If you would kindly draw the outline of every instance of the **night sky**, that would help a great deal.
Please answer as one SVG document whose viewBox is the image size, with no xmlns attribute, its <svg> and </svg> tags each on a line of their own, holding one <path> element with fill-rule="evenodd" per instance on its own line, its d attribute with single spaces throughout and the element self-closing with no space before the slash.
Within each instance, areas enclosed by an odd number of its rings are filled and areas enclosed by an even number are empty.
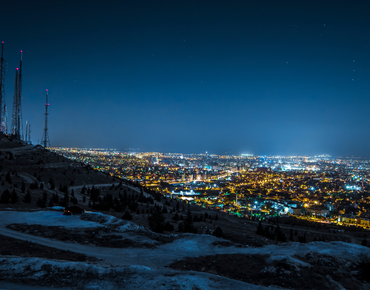
<svg viewBox="0 0 370 290">
<path fill-rule="evenodd" d="M 8 64 L 6 79 L 6 101 L 11 115 L 15 70 L 19 62 L 19 51 L 23 49 L 23 120 L 31 123 L 33 144 L 41 140 L 44 118 L 45 89 L 49 89 L 49 134 L 52 146 L 118 148 L 137 148 L 148 151 L 195 153 L 246 153 L 276 155 L 302 154 L 306 155 L 325 154 L 370 157 L 370 1 L 275 1 L 174 1 L 64 1 L 2 1 L 0 8 L 0 40 L 5 41 L 5 59 Z"/>
</svg>

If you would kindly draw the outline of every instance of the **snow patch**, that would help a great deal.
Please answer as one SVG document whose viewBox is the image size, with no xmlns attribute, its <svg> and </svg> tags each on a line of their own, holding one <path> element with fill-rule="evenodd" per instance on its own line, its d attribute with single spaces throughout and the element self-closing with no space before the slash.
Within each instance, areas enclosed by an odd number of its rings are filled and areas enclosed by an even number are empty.
<svg viewBox="0 0 370 290">
<path fill-rule="evenodd" d="M 130 269 L 137 270 L 143 270 L 150 271 L 151 269 L 151 268 L 146 266 L 140 265 L 133 265 L 129 266 Z"/>
<path fill-rule="evenodd" d="M 80 227 L 78 228 L 91 227 L 98 227 L 100 223 L 85 221 L 81 220 L 78 215 L 65 215 L 58 211 L 38 211 L 34 212 L 4 211 L 0 211 L 0 225 L 4 225 L 14 223 L 25 223 L 31 225 L 56 226 L 61 226 L 69 228 L 73 228 Z"/>
<path fill-rule="evenodd" d="M 90 213 L 85 213 L 80 216 L 80 219 L 85 221 L 89 221 L 96 222 L 110 228 L 122 233 L 129 231 L 138 231 L 143 229 L 143 227 L 140 227 L 134 223 L 129 221 L 125 221 L 117 218 L 113 216 L 103 214 L 99 212 L 88 212 Z"/>
<path fill-rule="evenodd" d="M 65 207 L 59 206 L 55 206 L 51 207 L 48 207 L 48 209 L 56 210 L 57 211 L 64 211 Z"/>
</svg>

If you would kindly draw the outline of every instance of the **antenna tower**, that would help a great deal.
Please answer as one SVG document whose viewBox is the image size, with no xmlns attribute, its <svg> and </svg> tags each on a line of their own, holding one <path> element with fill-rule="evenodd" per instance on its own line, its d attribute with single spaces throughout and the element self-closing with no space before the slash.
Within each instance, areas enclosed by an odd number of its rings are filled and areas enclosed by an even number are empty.
<svg viewBox="0 0 370 290">
<path fill-rule="evenodd" d="M 48 102 L 48 90 L 46 90 L 46 96 L 45 113 L 45 122 L 43 135 L 41 141 L 41 145 L 45 148 L 51 147 L 50 142 L 49 136 L 48 133 L 48 127 L 47 123 L 48 115 L 48 107 L 50 104 Z"/>
<path fill-rule="evenodd" d="M 12 133 L 15 137 L 17 140 L 21 140 L 21 136 L 22 136 L 21 132 L 22 116 L 21 102 L 22 98 L 22 50 L 20 53 L 20 65 L 19 69 L 17 68 L 16 67 L 15 88 L 13 100 L 13 106 L 12 127 Z"/>
<path fill-rule="evenodd" d="M 27 144 L 32 144 L 31 141 L 31 125 L 29 122 L 28 127 L 28 139 Z"/>
<path fill-rule="evenodd" d="M 2 41 L 1 55 L 0 64 L 0 132 L 7 133 L 7 125 L 6 127 L 7 119 L 5 95 L 5 75 L 6 65 L 5 61 L 3 57 L 3 53 L 4 41 Z"/>
<path fill-rule="evenodd" d="M 26 127 L 25 138 L 24 140 L 27 145 L 30 145 L 31 143 L 31 125 L 27 120 L 26 123 Z"/>
<path fill-rule="evenodd" d="M 26 143 L 27 145 L 28 137 L 28 121 L 26 121 L 25 136 L 24 140 Z"/>
</svg>

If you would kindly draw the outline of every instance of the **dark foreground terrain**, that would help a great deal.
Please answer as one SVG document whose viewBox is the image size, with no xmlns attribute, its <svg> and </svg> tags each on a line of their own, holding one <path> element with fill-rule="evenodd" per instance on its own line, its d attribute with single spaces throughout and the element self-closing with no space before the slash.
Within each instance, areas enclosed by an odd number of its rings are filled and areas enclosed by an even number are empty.
<svg viewBox="0 0 370 290">
<path fill-rule="evenodd" d="M 353 239 L 350 235 L 330 234 L 326 238 L 321 230 L 295 225 L 293 237 L 289 237 L 291 224 L 281 224 L 281 230 L 286 231 L 287 244 L 256 234 L 257 222 L 243 219 L 164 197 L 159 192 L 153 192 L 127 180 L 122 180 L 92 169 L 87 165 L 68 160 L 38 146 L 26 146 L 0 134 L 0 284 L 11 283 L 20 289 L 25 285 L 54 288 L 79 289 L 336 289 L 369 289 L 369 248 L 359 245 L 362 235 Z M 64 205 L 77 205 L 88 212 L 80 216 L 62 216 Z M 298 238 L 305 234 L 308 241 L 327 239 L 330 243 L 319 242 L 297 243 Z M 263 227 L 273 227 L 277 225 L 264 223 Z M 350 244 L 343 241 L 355 242 Z"/>
<path fill-rule="evenodd" d="M 294 265 L 285 259 L 269 262 L 270 255 L 244 255 L 240 254 L 222 255 L 205 256 L 197 258 L 188 258 L 172 263 L 169 267 L 179 270 L 190 270 L 210 273 L 254 284 L 262 285 L 266 286 L 275 285 L 288 288 L 299 289 L 315 289 L 319 290 L 330 289 L 364 289 L 363 282 L 370 275 L 369 268 L 370 264 L 369 261 L 362 263 L 352 263 L 340 258 L 328 256 L 328 255 L 310 252 L 304 256 L 296 256 L 296 258 L 308 264 L 303 266 Z"/>
</svg>

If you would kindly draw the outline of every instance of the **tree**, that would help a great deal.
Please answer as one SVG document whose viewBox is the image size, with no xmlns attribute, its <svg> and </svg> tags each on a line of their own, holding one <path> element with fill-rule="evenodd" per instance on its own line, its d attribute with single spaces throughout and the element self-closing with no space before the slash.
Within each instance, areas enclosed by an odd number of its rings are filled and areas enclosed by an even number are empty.
<svg viewBox="0 0 370 290">
<path fill-rule="evenodd" d="M 23 179 L 22 181 L 21 188 L 21 192 L 24 193 L 25 193 L 25 183 Z"/>
<path fill-rule="evenodd" d="M 42 198 L 43 202 L 43 206 L 46 207 L 48 196 L 47 197 L 47 192 L 45 191 L 43 191 L 43 197 Z"/>
<path fill-rule="evenodd" d="M 43 197 L 38 199 L 36 205 L 37 205 L 44 208 L 45 206 L 46 208 L 47 200 L 47 194 L 45 190 L 43 193 Z"/>
<path fill-rule="evenodd" d="M 264 235 L 265 232 L 261 223 L 261 221 L 259 221 L 256 233 L 259 235 Z"/>
<path fill-rule="evenodd" d="M 68 207 L 69 200 L 69 196 L 68 192 L 65 192 L 63 202 L 64 207 Z"/>
<path fill-rule="evenodd" d="M 164 213 L 168 213 L 167 208 L 168 207 L 164 206 L 162 208 L 162 212 Z"/>
<path fill-rule="evenodd" d="M 8 171 L 5 177 L 6 181 L 10 184 L 12 184 L 12 180 L 10 175 L 10 171 Z"/>
<path fill-rule="evenodd" d="M 23 202 L 27 203 L 31 203 L 32 199 L 30 190 L 28 188 L 26 195 L 24 197 Z"/>
<path fill-rule="evenodd" d="M 94 185 L 91 189 L 91 199 L 93 202 L 97 202 L 99 198 L 100 192 L 98 188 L 95 188 Z"/>
<path fill-rule="evenodd" d="M 193 226 L 193 219 L 190 210 L 188 210 L 188 213 L 184 221 L 179 224 L 178 229 L 179 232 L 192 233 L 197 233 L 197 229 L 194 227 Z"/>
<path fill-rule="evenodd" d="M 276 237 L 277 241 L 284 242 L 286 242 L 286 237 L 282 230 L 281 230 L 279 226 L 277 226 L 276 231 Z"/>
<path fill-rule="evenodd" d="M 177 222 L 180 218 L 179 217 L 178 213 L 176 213 L 172 218 L 172 220 Z"/>
<path fill-rule="evenodd" d="M 367 241 L 366 237 L 365 237 L 361 244 L 364 246 L 367 246 Z"/>
<path fill-rule="evenodd" d="M 167 221 L 164 225 L 164 231 L 173 231 L 174 230 L 174 226 L 168 222 Z"/>
<path fill-rule="evenodd" d="M 18 201 L 18 196 L 14 188 L 11 195 L 11 199 L 10 197 L 12 203 L 14 204 L 15 203 Z"/>
<path fill-rule="evenodd" d="M 158 209 L 156 209 L 148 218 L 149 226 L 152 231 L 159 233 L 163 233 L 164 229 L 164 218 L 162 212 Z"/>
<path fill-rule="evenodd" d="M 54 181 L 52 177 L 50 177 L 49 180 L 50 187 L 51 189 L 55 189 L 55 185 Z"/>
<path fill-rule="evenodd" d="M 58 204 L 59 202 L 59 198 L 58 194 L 54 193 L 52 197 L 52 200 L 54 204 Z"/>
<path fill-rule="evenodd" d="M 298 241 L 301 243 L 306 243 L 306 234 L 305 232 L 303 236 L 299 236 Z"/>
<path fill-rule="evenodd" d="M 71 199 L 70 199 L 72 203 L 76 205 L 78 202 L 77 198 L 75 197 L 71 197 Z"/>
<path fill-rule="evenodd" d="M 11 197 L 11 195 L 9 191 L 10 190 L 5 189 L 0 198 L 0 203 L 4 204 L 8 204 Z"/>
</svg>

